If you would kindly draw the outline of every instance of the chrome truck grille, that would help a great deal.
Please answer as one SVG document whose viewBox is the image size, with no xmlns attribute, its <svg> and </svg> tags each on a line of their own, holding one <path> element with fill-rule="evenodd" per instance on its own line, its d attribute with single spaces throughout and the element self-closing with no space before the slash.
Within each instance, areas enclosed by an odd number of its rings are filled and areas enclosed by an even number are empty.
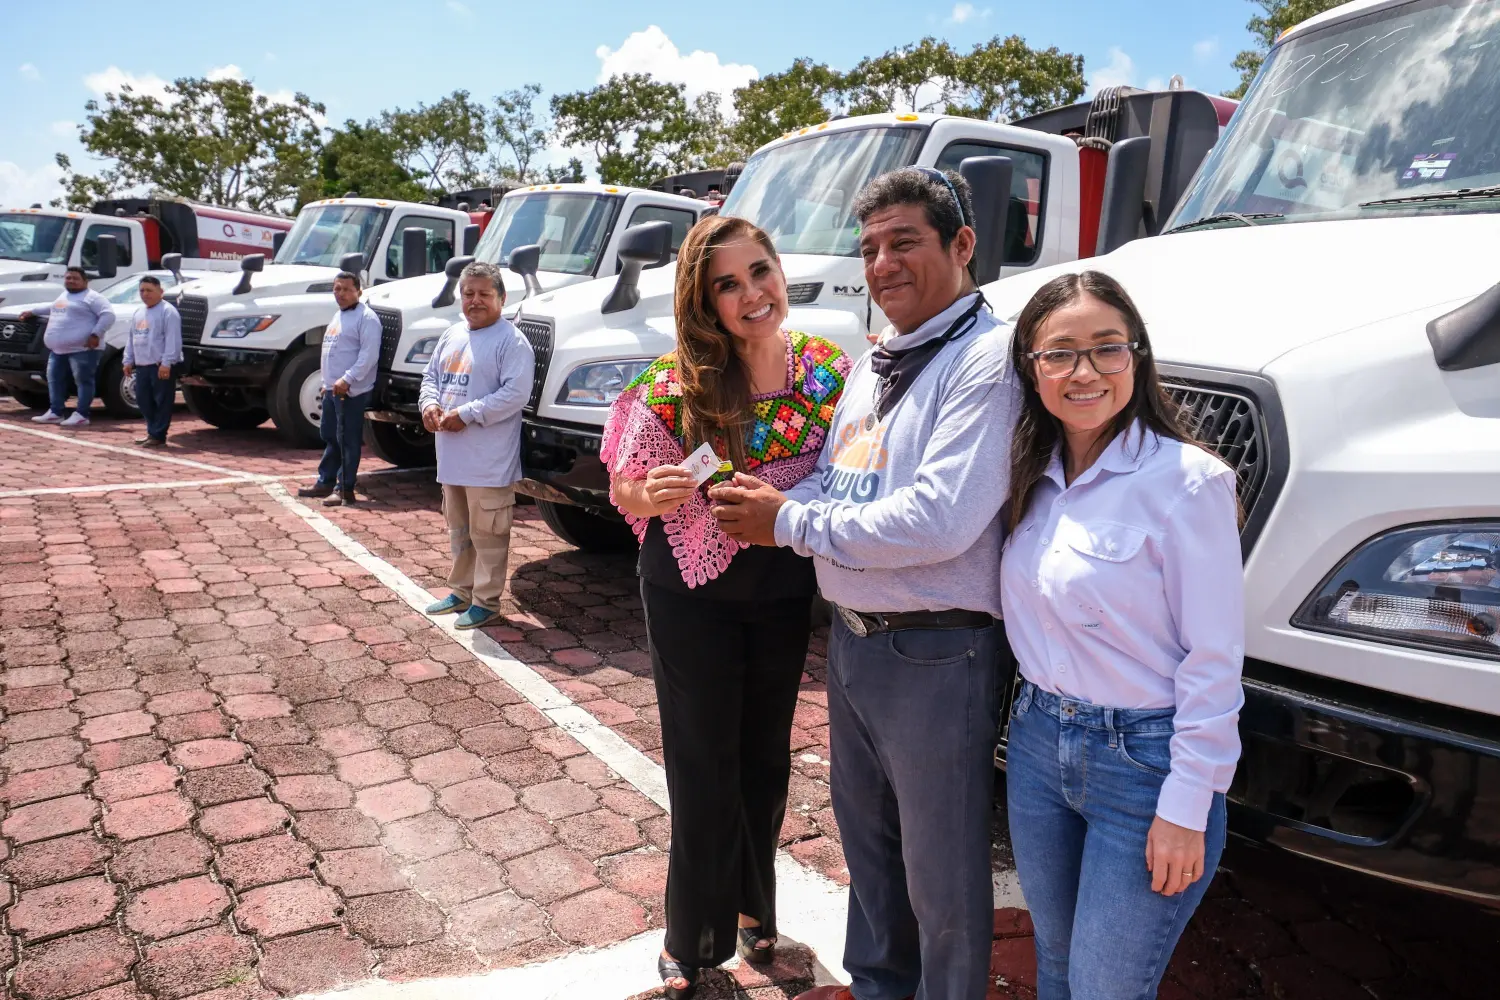
<svg viewBox="0 0 1500 1000">
<path fill-rule="evenodd" d="M 0 320 L 0 350 L 24 353 L 31 353 L 36 345 L 41 325 L 39 319 L 34 316 L 25 320 L 15 319 Z"/>
<path fill-rule="evenodd" d="M 531 344 L 534 354 L 534 369 L 532 391 L 524 412 L 532 415 L 536 413 L 548 372 L 553 346 L 553 327 L 551 322 L 527 317 L 522 317 L 516 321 L 516 326 Z"/>
<path fill-rule="evenodd" d="M 378 365 L 379 371 L 388 372 L 392 370 L 400 342 L 403 327 L 401 314 L 398 310 L 378 306 L 371 308 L 381 322 L 381 347 Z"/>
<path fill-rule="evenodd" d="M 177 308 L 181 319 L 182 339 L 184 345 L 200 345 L 203 339 L 209 308 L 207 298 L 200 296 L 184 294 L 178 297 Z"/>
</svg>

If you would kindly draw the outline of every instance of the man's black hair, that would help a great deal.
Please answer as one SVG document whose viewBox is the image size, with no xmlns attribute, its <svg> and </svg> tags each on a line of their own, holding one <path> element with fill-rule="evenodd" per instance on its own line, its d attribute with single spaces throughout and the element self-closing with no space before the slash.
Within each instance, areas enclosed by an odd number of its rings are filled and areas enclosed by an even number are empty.
<svg viewBox="0 0 1500 1000">
<path fill-rule="evenodd" d="M 84 268 L 80 266 L 70 266 L 65 269 L 65 275 L 68 273 L 76 273 L 86 281 L 88 280 L 88 275 Z"/>
<path fill-rule="evenodd" d="M 924 208 L 928 221 L 939 234 L 942 247 L 946 250 L 962 227 L 974 216 L 969 185 L 957 172 L 948 171 L 941 174 L 931 168 L 908 167 L 883 174 L 873 179 L 859 192 L 854 204 L 855 215 L 862 225 L 875 213 L 899 205 L 919 205 Z"/>
<path fill-rule="evenodd" d="M 159 278 L 153 275 L 147 274 L 142 274 L 139 280 L 139 284 L 150 284 L 159 288 L 162 286 Z"/>
<path fill-rule="evenodd" d="M 358 275 L 352 272 L 346 271 L 339 271 L 335 277 L 335 281 L 342 280 L 352 282 L 357 291 L 362 288 L 361 281 Z"/>
</svg>

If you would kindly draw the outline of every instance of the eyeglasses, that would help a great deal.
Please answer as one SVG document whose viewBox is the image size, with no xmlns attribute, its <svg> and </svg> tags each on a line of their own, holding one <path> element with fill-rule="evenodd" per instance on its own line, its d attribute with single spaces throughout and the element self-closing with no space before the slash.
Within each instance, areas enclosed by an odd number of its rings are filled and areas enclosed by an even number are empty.
<svg viewBox="0 0 1500 1000">
<path fill-rule="evenodd" d="M 1129 367 L 1131 356 L 1139 346 L 1139 341 L 1106 344 L 1083 350 L 1061 349 L 1028 352 L 1024 356 L 1037 362 L 1040 373 L 1046 378 L 1059 379 L 1071 377 L 1076 371 L 1081 358 L 1087 357 L 1095 372 L 1102 375 L 1118 374 Z"/>
</svg>

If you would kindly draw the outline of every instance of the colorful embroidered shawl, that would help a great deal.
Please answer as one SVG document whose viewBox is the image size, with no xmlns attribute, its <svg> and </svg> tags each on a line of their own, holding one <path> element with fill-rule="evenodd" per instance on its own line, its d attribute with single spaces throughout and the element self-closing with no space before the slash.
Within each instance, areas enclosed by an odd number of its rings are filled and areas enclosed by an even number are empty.
<svg viewBox="0 0 1500 1000">
<path fill-rule="evenodd" d="M 788 388 L 752 398 L 755 420 L 746 437 L 746 472 L 781 490 L 789 489 L 813 471 L 852 362 L 838 346 L 816 337 L 788 331 Z M 684 461 L 682 392 L 678 378 L 675 352 L 658 359 L 629 385 L 613 405 L 604 433 L 600 457 L 613 478 L 643 479 L 652 468 Z M 704 489 L 661 519 L 684 581 L 693 588 L 718 577 L 745 544 L 725 536 L 710 511 Z M 649 520 L 625 513 L 638 538 L 643 541 Z M 712 444 L 720 457 L 729 458 L 728 446 L 717 438 Z"/>
</svg>

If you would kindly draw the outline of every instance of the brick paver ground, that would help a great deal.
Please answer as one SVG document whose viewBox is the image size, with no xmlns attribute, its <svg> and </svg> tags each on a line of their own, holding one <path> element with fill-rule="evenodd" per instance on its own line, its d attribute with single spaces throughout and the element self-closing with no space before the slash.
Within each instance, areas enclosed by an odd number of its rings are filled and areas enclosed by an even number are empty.
<svg viewBox="0 0 1500 1000">
<path fill-rule="evenodd" d="M 0 974 L 0 992 L 28 1000 L 255 999 L 319 990 L 375 975 L 389 980 L 454 975 L 552 958 L 659 928 L 668 818 L 430 622 L 423 619 L 253 482 L 154 490 L 0 497 Z M 1492 926 L 1470 911 L 1446 911 L 1278 854 L 1235 850 L 1173 964 L 1164 997 L 1479 997 L 1488 986 L 1489 952 L 1472 946 Z M 510 624 L 490 631 L 511 652 L 648 755 L 660 760 L 660 735 L 630 558 L 584 555 L 558 541 L 523 507 L 513 543 Z M 365 481 L 372 501 L 329 518 L 420 584 L 440 590 L 447 540 L 427 476 L 395 474 Z M 792 801 L 783 838 L 793 857 L 839 881 L 847 880 L 829 804 L 821 637 L 810 656 L 794 733 Z M 25 473 L 18 488 L 211 479 L 214 474 L 0 430 L 8 461 Z M 316 454 L 284 450 L 266 429 L 238 434 L 192 429 L 170 454 L 237 471 L 267 475 L 309 474 Z M 789 997 L 810 982 L 811 956 L 794 947 L 767 973 L 746 968 L 712 975 L 706 996 Z M 1023 913 L 996 913 L 996 997 L 1032 997 L 1029 928 Z M 123 445 L 136 427 L 97 420 L 87 439 Z M 0 422 L 20 424 L 26 414 L 5 402 Z"/>
</svg>

